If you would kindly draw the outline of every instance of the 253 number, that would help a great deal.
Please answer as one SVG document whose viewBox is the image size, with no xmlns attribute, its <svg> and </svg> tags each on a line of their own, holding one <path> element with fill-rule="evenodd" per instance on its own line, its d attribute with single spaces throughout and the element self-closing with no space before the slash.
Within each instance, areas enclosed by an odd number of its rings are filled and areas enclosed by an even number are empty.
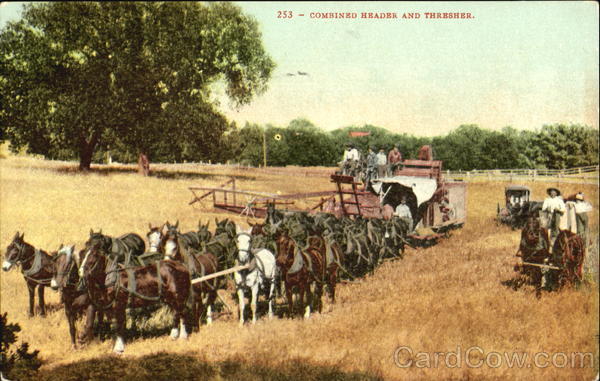
<svg viewBox="0 0 600 381">
<path fill-rule="evenodd" d="M 277 18 L 292 18 L 293 16 L 293 12 L 291 11 L 278 11 L 277 16 Z"/>
</svg>

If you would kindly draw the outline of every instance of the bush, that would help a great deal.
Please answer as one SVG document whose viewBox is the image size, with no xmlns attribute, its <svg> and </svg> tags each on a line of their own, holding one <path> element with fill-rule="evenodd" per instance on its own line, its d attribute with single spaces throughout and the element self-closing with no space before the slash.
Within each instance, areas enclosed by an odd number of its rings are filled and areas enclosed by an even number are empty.
<svg viewBox="0 0 600 381">
<path fill-rule="evenodd" d="M 7 313 L 2 314 L 4 315 L 0 315 L 0 349 L 1 355 L 0 368 L 0 372 L 8 378 L 19 379 L 33 375 L 41 365 L 41 361 L 37 358 L 39 351 L 37 350 L 30 353 L 28 343 L 23 342 L 15 349 L 10 349 L 17 340 L 17 332 L 21 331 L 21 327 L 17 324 L 8 324 Z"/>
</svg>

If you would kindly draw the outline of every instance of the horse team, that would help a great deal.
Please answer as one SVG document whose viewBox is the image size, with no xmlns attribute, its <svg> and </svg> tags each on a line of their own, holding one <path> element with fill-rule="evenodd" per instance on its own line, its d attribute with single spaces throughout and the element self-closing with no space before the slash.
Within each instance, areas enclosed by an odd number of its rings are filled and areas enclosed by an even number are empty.
<svg viewBox="0 0 600 381">
<path fill-rule="evenodd" d="M 257 321 L 257 299 L 262 288 L 265 292 L 268 303 L 268 317 L 272 317 L 277 279 L 285 283 L 290 315 L 293 314 L 292 289 L 298 290 L 300 304 L 306 318 L 310 317 L 311 305 L 315 304 L 320 311 L 323 285 L 327 284 L 333 304 L 337 271 L 336 261 L 332 261 L 323 238 L 318 236 L 311 237 L 309 246 L 302 247 L 283 230 L 277 233 L 277 255 L 266 247 L 254 247 L 252 233 L 240 230 L 231 220 L 218 222 L 214 236 L 208 229 L 208 224 L 200 224 L 197 232 L 180 233 L 177 222 L 173 226 L 167 222 L 161 227 L 149 227 L 147 252 L 145 242 L 138 234 L 130 233 L 116 238 L 91 230 L 84 248 L 77 253 L 74 246 L 61 246 L 52 254 L 35 248 L 24 240 L 24 235 L 17 232 L 6 250 L 3 270 L 7 271 L 19 264 L 29 290 L 29 315 L 34 316 L 34 295 L 37 287 L 41 316 L 45 315 L 44 288 L 48 286 L 60 292 L 69 326 L 71 343 L 74 348 L 93 338 L 95 321 L 102 322 L 105 315 L 112 320 L 116 338 L 113 350 L 118 353 L 124 352 L 124 335 L 127 309 L 162 304 L 169 306 L 174 315 L 170 337 L 185 339 L 190 331 L 199 328 L 201 316 L 206 316 L 207 325 L 212 322 L 212 305 L 216 299 L 218 289 L 223 287 L 223 277 L 209 276 L 234 265 L 241 266 L 234 276 L 239 305 L 239 323 L 244 325 L 245 292 L 250 290 L 250 303 L 253 323 Z M 77 336 L 75 323 L 80 314 L 85 314 L 85 329 Z M 196 281 L 203 277 L 211 279 Z"/>
<path fill-rule="evenodd" d="M 517 255 L 523 261 L 513 268 L 523 276 L 518 279 L 517 287 L 528 281 L 534 285 L 537 297 L 541 296 L 542 290 L 552 291 L 560 289 L 570 284 L 575 284 L 583 281 L 583 267 L 585 256 L 585 245 L 581 236 L 568 230 L 561 230 L 552 244 L 550 240 L 548 230 L 541 225 L 539 218 L 534 216 L 528 218 L 521 232 L 521 238 Z"/>
</svg>

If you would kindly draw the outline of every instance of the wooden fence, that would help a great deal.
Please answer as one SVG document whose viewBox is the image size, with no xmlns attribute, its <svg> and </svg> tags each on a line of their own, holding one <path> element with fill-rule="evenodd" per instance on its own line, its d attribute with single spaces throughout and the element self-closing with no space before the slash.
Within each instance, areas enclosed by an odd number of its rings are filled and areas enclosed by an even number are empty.
<svg viewBox="0 0 600 381">
<path fill-rule="evenodd" d="M 561 183 L 578 183 L 599 184 L 599 165 L 594 166 L 589 166 L 558 170 L 550 169 L 501 169 L 487 170 L 453 171 L 446 170 L 442 172 L 444 179 L 449 180 L 474 181 L 551 181 Z M 229 169 L 245 171 L 250 171 L 257 173 L 280 175 L 299 177 L 329 177 L 329 175 L 334 173 L 337 168 L 333 167 L 301 167 L 297 166 L 283 167 L 255 167 L 232 164 L 186 163 L 177 164 L 178 169 L 188 169 L 193 172 L 197 171 L 201 168 L 210 169 Z M 164 165 L 158 163 L 154 165 L 159 168 Z M 165 168 L 170 165 L 164 164 Z"/>
<path fill-rule="evenodd" d="M 547 169 L 507 169 L 485 170 L 459 171 L 444 171 L 443 173 L 445 180 L 478 181 L 548 181 L 560 183 L 574 183 L 599 184 L 599 166 L 588 166 L 584 167 L 572 168 L 559 170 Z"/>
</svg>

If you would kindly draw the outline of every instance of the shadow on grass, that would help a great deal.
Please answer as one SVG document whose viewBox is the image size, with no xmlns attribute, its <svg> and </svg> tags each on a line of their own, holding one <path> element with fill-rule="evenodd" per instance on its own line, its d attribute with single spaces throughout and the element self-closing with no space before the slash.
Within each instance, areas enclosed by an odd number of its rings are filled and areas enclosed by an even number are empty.
<svg viewBox="0 0 600 381">
<path fill-rule="evenodd" d="M 137 168 L 129 167 L 93 167 L 87 171 L 80 171 L 77 166 L 62 166 L 51 170 L 53 170 L 63 174 L 70 174 L 79 175 L 92 174 L 106 176 L 113 174 L 137 174 Z M 173 170 L 162 170 L 152 169 L 150 176 L 163 179 L 213 179 L 217 177 L 226 176 L 222 174 L 212 174 L 196 172 Z M 250 180 L 251 181 L 256 180 L 256 176 L 246 175 L 235 175 L 236 179 Z"/>
<path fill-rule="evenodd" d="M 517 275 L 512 278 L 507 280 L 501 281 L 501 284 L 506 287 L 512 289 L 513 291 L 517 291 L 525 286 L 529 285 L 529 284 L 528 280 L 523 276 L 521 275 Z"/>
<path fill-rule="evenodd" d="M 296 359 L 289 359 L 280 364 L 268 364 L 268 360 L 260 363 L 249 363 L 241 358 L 232 358 L 217 362 L 209 362 L 194 356 L 165 353 L 160 353 L 139 358 L 125 358 L 113 355 L 56 367 L 40 371 L 16 372 L 7 376 L 24 381 L 32 380 L 41 381 L 60 380 L 65 381 L 86 380 L 93 381 L 126 380 L 130 381 L 157 380 L 271 380 L 283 381 L 288 380 L 321 380 L 325 381 L 336 380 L 342 381 L 349 380 L 382 380 L 381 376 L 360 372 L 344 372 L 336 366 L 319 365 Z"/>
</svg>

